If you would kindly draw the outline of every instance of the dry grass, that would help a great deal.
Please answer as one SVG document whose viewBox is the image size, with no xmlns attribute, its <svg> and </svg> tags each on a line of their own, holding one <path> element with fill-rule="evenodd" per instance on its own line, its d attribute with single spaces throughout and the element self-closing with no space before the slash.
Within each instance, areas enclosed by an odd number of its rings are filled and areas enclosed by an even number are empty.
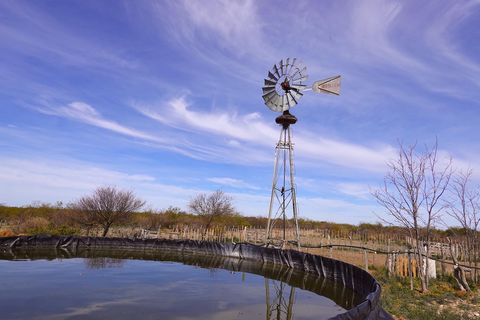
<svg viewBox="0 0 480 320">
<path fill-rule="evenodd" d="M 17 235 L 10 229 L 0 229 L 0 237 L 9 237 Z"/>
</svg>

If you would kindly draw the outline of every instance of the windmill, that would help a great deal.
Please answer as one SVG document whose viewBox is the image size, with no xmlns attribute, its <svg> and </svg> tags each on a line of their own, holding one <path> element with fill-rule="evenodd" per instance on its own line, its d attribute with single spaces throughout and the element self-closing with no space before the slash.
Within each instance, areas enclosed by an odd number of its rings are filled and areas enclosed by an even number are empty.
<svg viewBox="0 0 480 320">
<path fill-rule="evenodd" d="M 297 118 L 288 111 L 296 105 L 305 91 L 311 90 L 316 93 L 340 94 L 340 75 L 314 82 L 311 86 L 304 84 L 308 78 L 306 67 L 296 58 L 287 58 L 274 65 L 264 80 L 263 97 L 265 104 L 273 111 L 283 113 L 274 120 L 281 126 L 280 136 L 276 145 L 273 178 L 265 242 L 266 247 L 271 245 L 285 248 L 289 242 L 300 248 L 300 234 L 298 222 L 298 209 L 296 195 L 296 187 L 294 177 L 294 160 L 292 136 L 290 126 L 297 122 Z M 294 240 L 289 240 L 287 234 L 287 220 L 293 220 L 294 228 Z M 275 233 L 276 226 L 279 221 L 282 225 L 281 234 Z M 291 210 L 291 215 L 286 213 Z"/>
<path fill-rule="evenodd" d="M 265 276 L 266 304 L 266 320 L 291 320 L 293 317 L 293 308 L 295 301 L 295 287 L 287 284 L 280 280 L 278 281 L 269 279 Z M 273 290 L 271 291 L 271 287 Z"/>
</svg>

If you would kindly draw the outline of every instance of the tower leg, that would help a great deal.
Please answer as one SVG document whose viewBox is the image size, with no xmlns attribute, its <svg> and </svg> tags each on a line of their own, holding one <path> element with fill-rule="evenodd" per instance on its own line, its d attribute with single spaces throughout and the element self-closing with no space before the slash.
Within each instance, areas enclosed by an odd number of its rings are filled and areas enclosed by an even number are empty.
<svg viewBox="0 0 480 320">
<path fill-rule="evenodd" d="M 276 196 L 275 191 L 277 183 L 278 177 L 278 165 L 280 149 L 279 146 L 281 142 L 283 133 L 283 128 L 282 130 L 275 150 L 274 169 L 272 183 L 271 197 L 270 201 L 268 218 L 266 234 L 265 239 L 265 245 L 268 246 L 270 241 L 270 239 L 272 236 L 272 213 L 274 201 L 274 199 Z"/>
<path fill-rule="evenodd" d="M 275 152 L 274 169 L 272 181 L 272 186 L 266 234 L 265 237 L 265 245 L 267 246 L 273 243 L 273 240 L 281 240 L 281 247 L 283 248 L 288 244 L 287 233 L 287 211 L 291 205 L 295 238 L 292 242 L 296 243 L 297 248 L 300 248 L 300 232 L 298 222 L 298 209 L 296 197 L 296 187 L 294 179 L 294 157 L 290 126 L 283 124 Z M 275 239 L 273 232 L 275 228 L 275 223 L 282 221 L 282 239 Z"/>
<path fill-rule="evenodd" d="M 298 210 L 296 196 L 296 185 L 294 179 L 294 175 L 295 171 L 294 167 L 294 163 L 293 146 L 291 146 L 291 134 L 290 127 L 288 127 L 288 139 L 290 143 L 289 153 L 290 175 L 290 181 L 292 197 L 292 203 L 293 215 L 295 226 L 295 236 L 296 240 L 297 248 L 300 249 L 300 234 L 298 220 Z"/>
</svg>

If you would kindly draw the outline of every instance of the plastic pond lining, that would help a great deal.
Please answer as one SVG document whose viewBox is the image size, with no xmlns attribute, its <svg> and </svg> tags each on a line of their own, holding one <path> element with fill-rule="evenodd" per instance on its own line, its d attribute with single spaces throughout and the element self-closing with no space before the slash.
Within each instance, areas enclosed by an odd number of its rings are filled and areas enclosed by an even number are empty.
<svg viewBox="0 0 480 320">
<path fill-rule="evenodd" d="M 21 237 L 8 237 L 0 238 L 0 250 L 4 253 L 20 249 L 38 248 L 53 249 L 66 249 L 75 254 L 79 250 L 99 250 L 110 249 L 114 250 L 153 251 L 161 252 L 170 251 L 211 255 L 259 261 L 276 265 L 280 264 L 301 271 L 334 281 L 356 292 L 361 298 L 361 302 L 349 310 L 332 318 L 336 320 L 385 319 L 394 319 L 380 307 L 381 286 L 367 271 L 347 263 L 325 257 L 292 250 L 283 250 L 264 247 L 246 243 L 226 243 L 186 240 L 144 239 L 107 238 L 89 237 L 19 236 Z"/>
</svg>

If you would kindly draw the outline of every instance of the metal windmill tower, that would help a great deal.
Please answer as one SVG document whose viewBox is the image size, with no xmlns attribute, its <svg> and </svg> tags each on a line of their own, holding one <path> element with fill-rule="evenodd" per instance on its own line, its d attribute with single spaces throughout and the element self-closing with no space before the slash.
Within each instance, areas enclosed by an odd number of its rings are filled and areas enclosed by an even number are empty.
<svg viewBox="0 0 480 320">
<path fill-rule="evenodd" d="M 294 179 L 294 160 L 292 136 L 290 126 L 297 122 L 297 118 L 289 112 L 290 108 L 296 105 L 305 91 L 311 90 L 317 93 L 325 93 L 339 95 L 340 91 L 340 75 L 317 81 L 311 87 L 304 84 L 308 77 L 305 66 L 295 58 L 287 58 L 274 65 L 264 80 L 263 97 L 266 105 L 273 111 L 283 113 L 274 120 L 281 126 L 280 136 L 275 149 L 275 156 L 271 195 L 265 241 L 266 246 L 272 245 L 285 248 L 289 242 L 300 248 L 300 232 L 298 222 L 298 209 L 296 195 L 296 185 Z M 294 239 L 289 239 L 287 232 L 287 226 L 288 222 L 293 222 L 294 232 Z M 282 225 L 280 234 L 274 232 L 278 223 Z"/>
<path fill-rule="evenodd" d="M 295 301 L 295 287 L 288 285 L 281 281 L 272 280 L 265 277 L 266 303 L 266 320 L 289 320 L 293 319 L 293 308 Z"/>
</svg>

